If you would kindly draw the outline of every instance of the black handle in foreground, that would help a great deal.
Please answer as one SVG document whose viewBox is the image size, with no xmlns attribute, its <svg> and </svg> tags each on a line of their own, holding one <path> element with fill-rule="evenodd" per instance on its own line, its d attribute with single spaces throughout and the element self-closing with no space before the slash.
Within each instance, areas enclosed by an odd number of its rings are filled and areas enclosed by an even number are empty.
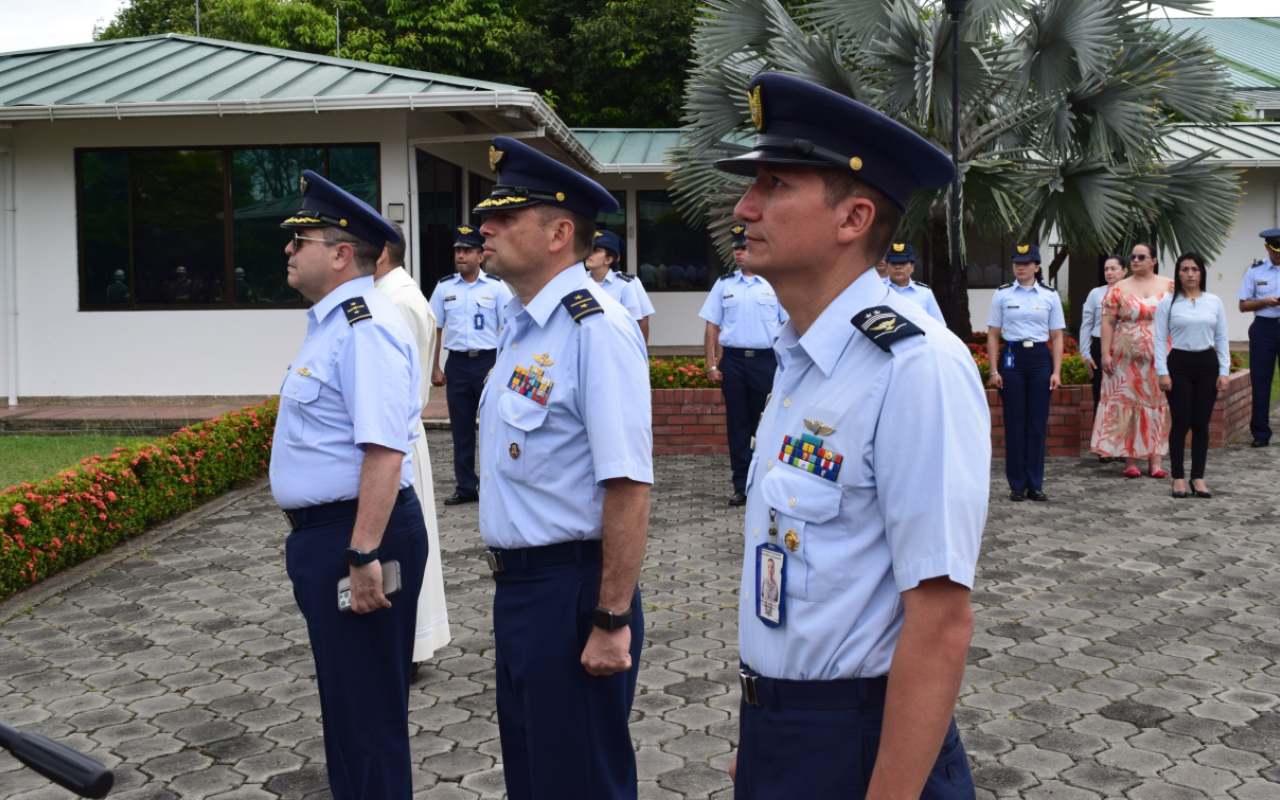
<svg viewBox="0 0 1280 800">
<path fill-rule="evenodd" d="M 60 785 L 80 796 L 97 800 L 106 796 L 113 786 L 114 778 L 113 772 L 97 761 L 69 747 L 39 734 L 19 731 L 0 722 L 0 746 L 9 751 L 24 764 Z"/>
</svg>

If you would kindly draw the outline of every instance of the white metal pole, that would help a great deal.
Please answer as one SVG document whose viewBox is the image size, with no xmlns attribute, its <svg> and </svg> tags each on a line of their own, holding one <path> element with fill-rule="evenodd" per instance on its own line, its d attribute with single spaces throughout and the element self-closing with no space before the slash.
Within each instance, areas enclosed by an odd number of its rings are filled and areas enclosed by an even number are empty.
<svg viewBox="0 0 1280 800">
<path fill-rule="evenodd" d="M 4 223 L 2 227 L 4 234 L 4 252 L 3 259 L 6 282 L 6 317 L 8 364 L 8 402 L 10 407 L 18 407 L 18 349 L 17 342 L 18 326 L 16 233 L 16 157 L 12 148 L 0 144 L 0 152 L 5 158 L 3 203 L 4 201 Z"/>
<path fill-rule="evenodd" d="M 416 234 L 418 192 L 417 147 L 411 143 L 407 146 L 408 166 L 408 201 L 406 207 L 406 218 L 404 228 L 409 239 L 407 251 L 410 257 L 410 273 L 422 286 L 422 271 L 420 265 L 420 253 L 419 238 Z"/>
</svg>

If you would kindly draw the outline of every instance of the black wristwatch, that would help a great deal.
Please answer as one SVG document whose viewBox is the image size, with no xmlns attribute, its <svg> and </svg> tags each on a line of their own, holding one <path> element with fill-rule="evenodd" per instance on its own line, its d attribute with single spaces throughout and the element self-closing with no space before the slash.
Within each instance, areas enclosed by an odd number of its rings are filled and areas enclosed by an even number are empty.
<svg viewBox="0 0 1280 800">
<path fill-rule="evenodd" d="M 363 566 L 372 562 L 378 560 L 379 554 L 377 548 L 367 553 L 363 552 L 358 549 L 349 547 L 345 552 L 345 560 L 347 565 L 355 567 Z"/>
<path fill-rule="evenodd" d="M 597 607 L 593 613 L 593 625 L 606 631 L 612 631 L 629 625 L 631 621 L 632 613 L 630 609 L 620 614 L 616 614 L 608 609 L 601 607 Z"/>
</svg>

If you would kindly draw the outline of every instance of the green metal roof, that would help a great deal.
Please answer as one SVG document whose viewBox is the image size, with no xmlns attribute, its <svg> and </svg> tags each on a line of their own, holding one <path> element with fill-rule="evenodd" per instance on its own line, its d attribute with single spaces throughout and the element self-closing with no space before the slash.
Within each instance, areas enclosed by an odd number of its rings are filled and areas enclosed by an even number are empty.
<svg viewBox="0 0 1280 800">
<path fill-rule="evenodd" d="M 573 133 L 600 163 L 635 166 L 639 172 L 641 167 L 650 167 L 648 171 L 665 164 L 668 149 L 678 145 L 680 133 L 678 129 L 573 128 Z"/>
<path fill-rule="evenodd" d="M 1260 122 L 1256 123 L 1237 123 L 1221 126 L 1179 125 L 1165 141 L 1171 146 L 1174 161 L 1188 158 L 1206 150 L 1218 150 L 1211 158 L 1215 161 L 1238 167 L 1280 167 L 1280 122 Z"/>
<path fill-rule="evenodd" d="M 0 54 L 0 107 L 89 105 L 226 101 L 257 101 L 281 99 L 488 91 L 520 91 L 519 87 L 272 48 L 176 34 L 105 41 Z"/>
<path fill-rule="evenodd" d="M 1280 18 L 1216 18 L 1193 17 L 1153 20 L 1154 24 L 1168 28 L 1177 33 L 1200 33 L 1209 40 L 1215 52 L 1229 68 L 1233 85 L 1239 89 L 1253 89 L 1280 88 Z"/>
</svg>

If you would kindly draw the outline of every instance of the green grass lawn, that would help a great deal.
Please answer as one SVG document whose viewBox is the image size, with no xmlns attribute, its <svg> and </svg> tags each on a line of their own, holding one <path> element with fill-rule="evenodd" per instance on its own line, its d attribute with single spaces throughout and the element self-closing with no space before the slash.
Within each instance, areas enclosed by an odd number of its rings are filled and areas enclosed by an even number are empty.
<svg viewBox="0 0 1280 800">
<path fill-rule="evenodd" d="M 80 460 L 96 454 L 109 454 L 114 447 L 148 441 L 146 438 L 111 435 L 70 435 L 62 436 L 6 435 L 0 437 L 0 489 L 26 482 L 33 483 L 76 465 Z"/>
</svg>

